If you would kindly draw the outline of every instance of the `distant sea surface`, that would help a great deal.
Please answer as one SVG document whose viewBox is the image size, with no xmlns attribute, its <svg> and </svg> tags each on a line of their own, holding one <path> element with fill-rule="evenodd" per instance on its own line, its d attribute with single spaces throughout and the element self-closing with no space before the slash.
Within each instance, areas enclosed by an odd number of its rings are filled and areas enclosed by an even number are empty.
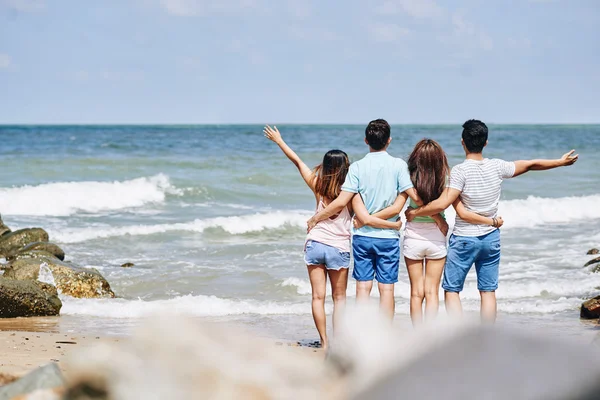
<svg viewBox="0 0 600 400">
<path fill-rule="evenodd" d="M 0 212 L 6 224 L 15 229 L 34 226 L 43 227 L 75 263 L 96 268 L 108 279 L 119 298 L 86 300 L 63 298 L 62 322 L 76 328 L 86 326 L 117 334 L 125 332 L 142 317 L 163 313 L 180 313 L 246 325 L 277 337 L 309 339 L 317 337 L 310 315 L 310 287 L 302 254 L 306 220 L 314 213 L 314 198 L 296 171 L 275 144 L 262 137 L 262 126 L 0 126 Z M 506 222 L 502 231 L 503 248 L 498 296 L 500 319 L 526 325 L 532 321 L 560 329 L 569 326 L 587 328 L 578 321 L 578 307 L 585 298 L 600 293 L 600 276 L 583 267 L 588 249 L 600 246 L 600 125 L 500 125 L 491 127 L 486 156 L 505 159 L 557 158 L 570 149 L 577 149 L 581 160 L 572 167 L 545 172 L 534 172 L 504 183 L 500 212 Z M 311 167 L 318 164 L 326 150 L 337 148 L 346 151 L 354 162 L 368 151 L 363 141 L 364 126 L 281 125 L 283 137 Z M 441 142 L 453 166 L 464 158 L 460 141 L 461 126 L 393 126 L 390 154 L 406 159 L 416 142 L 425 136 Z M 408 314 L 409 284 L 403 262 L 396 291 L 399 319 Z M 477 311 L 479 302 L 474 271 L 470 272 L 463 295 L 466 310 Z M 355 285 L 351 278 L 347 295 L 354 296 Z M 120 268 L 125 261 L 135 263 L 133 268 Z"/>
</svg>

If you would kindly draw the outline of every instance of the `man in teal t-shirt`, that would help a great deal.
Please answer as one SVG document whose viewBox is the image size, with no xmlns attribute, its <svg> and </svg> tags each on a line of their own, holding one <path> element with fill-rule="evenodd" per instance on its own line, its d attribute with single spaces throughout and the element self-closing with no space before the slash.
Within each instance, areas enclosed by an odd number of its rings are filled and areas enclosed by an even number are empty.
<svg viewBox="0 0 600 400">
<path fill-rule="evenodd" d="M 365 157 L 351 165 L 340 195 L 323 210 L 311 218 L 308 222 L 309 230 L 317 223 L 338 213 L 351 201 L 355 194 L 360 194 L 369 213 L 373 214 L 392 205 L 399 193 L 406 192 L 411 198 L 418 199 L 410 178 L 406 161 L 390 156 L 386 151 L 391 141 L 389 124 L 385 120 L 379 119 L 370 122 L 365 131 L 365 141 L 371 151 Z M 353 275 L 357 282 L 357 301 L 368 299 L 373 285 L 373 279 L 377 279 L 380 296 L 380 307 L 388 316 L 393 318 L 395 306 L 394 295 L 394 285 L 398 280 L 398 273 L 400 257 L 399 232 L 391 229 L 382 229 L 365 226 L 354 230 L 353 243 L 354 266 Z M 390 220 L 396 221 L 397 215 Z"/>
</svg>

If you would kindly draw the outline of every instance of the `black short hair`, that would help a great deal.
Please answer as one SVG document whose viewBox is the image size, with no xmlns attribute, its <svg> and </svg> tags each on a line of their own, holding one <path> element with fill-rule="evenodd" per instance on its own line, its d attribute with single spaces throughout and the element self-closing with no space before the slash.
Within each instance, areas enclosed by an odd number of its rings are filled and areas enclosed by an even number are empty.
<svg viewBox="0 0 600 400">
<path fill-rule="evenodd" d="M 374 150 L 378 151 L 383 149 L 387 144 L 390 137 L 390 126 L 386 120 L 382 119 L 376 119 L 369 123 L 365 130 L 365 134 L 366 140 L 369 146 Z"/>
<path fill-rule="evenodd" d="M 488 139 L 488 130 L 487 126 L 483 122 L 479 120 L 472 119 L 465 122 L 462 127 L 463 127 L 462 138 L 466 148 L 471 153 L 481 153 Z"/>
</svg>

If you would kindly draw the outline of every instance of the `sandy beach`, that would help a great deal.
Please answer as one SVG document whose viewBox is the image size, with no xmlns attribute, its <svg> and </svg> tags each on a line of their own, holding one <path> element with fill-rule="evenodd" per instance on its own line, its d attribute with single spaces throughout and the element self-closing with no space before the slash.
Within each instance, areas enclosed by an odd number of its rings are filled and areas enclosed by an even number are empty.
<svg viewBox="0 0 600 400">
<path fill-rule="evenodd" d="M 15 379 L 24 375 L 39 367 L 53 362 L 58 364 L 59 368 L 68 376 L 68 359 L 72 354 L 84 351 L 100 344 L 114 344 L 128 340 L 128 336 L 114 336 L 90 333 L 68 333 L 56 331 L 57 318 L 19 318 L 0 320 L 0 343 L 2 347 L 0 354 L 0 386 L 9 383 Z M 315 357 L 323 357 L 322 350 L 305 344 L 301 345 L 297 342 L 281 340 L 272 340 L 273 346 L 279 348 L 293 356 L 299 354 L 309 354 Z"/>
</svg>

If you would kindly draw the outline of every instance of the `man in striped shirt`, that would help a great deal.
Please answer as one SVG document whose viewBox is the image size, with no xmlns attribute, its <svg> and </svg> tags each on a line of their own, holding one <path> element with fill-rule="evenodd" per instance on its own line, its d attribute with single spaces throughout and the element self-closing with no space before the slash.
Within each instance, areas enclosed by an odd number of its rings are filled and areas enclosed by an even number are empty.
<svg viewBox="0 0 600 400">
<path fill-rule="evenodd" d="M 512 178 L 533 170 L 545 170 L 574 164 L 578 159 L 573 150 L 556 160 L 533 160 L 509 162 L 501 160 L 484 158 L 482 152 L 488 141 L 488 127 L 480 120 L 469 120 L 463 125 L 462 142 L 466 156 L 466 160 L 452 169 L 448 186 L 440 198 L 418 209 L 407 209 L 406 216 L 409 221 L 418 216 L 430 216 L 441 212 L 460 199 L 467 210 L 498 220 L 497 213 L 501 190 L 501 185 L 504 179 Z M 495 223 L 494 226 L 469 224 L 457 216 L 453 232 L 450 239 L 442 286 L 445 292 L 445 303 L 448 314 L 459 315 L 463 313 L 459 295 L 463 288 L 466 276 L 474 263 L 476 268 L 478 289 L 481 296 L 481 316 L 484 321 L 494 322 L 496 318 L 496 301 L 495 292 L 498 286 L 500 255 L 500 233 L 498 227 L 502 224 Z"/>
</svg>

